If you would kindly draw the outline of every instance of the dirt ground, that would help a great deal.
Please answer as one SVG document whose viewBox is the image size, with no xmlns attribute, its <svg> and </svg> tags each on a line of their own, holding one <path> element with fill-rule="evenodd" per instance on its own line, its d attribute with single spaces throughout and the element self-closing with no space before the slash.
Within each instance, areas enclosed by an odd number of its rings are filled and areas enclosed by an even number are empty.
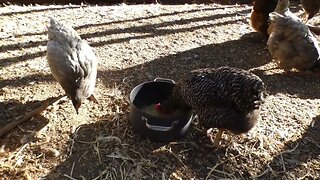
<svg viewBox="0 0 320 180">
<path fill-rule="evenodd" d="M 227 5 L 211 4 L 209 5 L 141 5 L 95 6 L 84 5 L 18 6 L 12 5 L 0 8 L 0 128 L 22 116 L 27 112 L 41 105 L 43 100 L 63 94 L 61 87 L 53 80 L 45 58 L 46 52 L 48 16 L 52 16 L 61 21 L 74 27 L 93 48 L 99 58 L 98 79 L 95 93 L 101 104 L 99 105 L 86 101 L 80 109 L 79 116 L 75 112 L 69 99 L 63 99 L 30 120 L 0 138 L 0 178 L 5 179 L 218 179 L 318 179 L 320 175 L 320 77 L 312 73 L 285 73 L 276 67 L 266 48 L 266 39 L 253 31 L 248 22 L 252 6 L 248 5 Z M 186 136 L 176 141 L 168 143 L 156 143 L 143 138 L 134 133 L 128 119 L 129 109 L 128 96 L 132 88 L 141 83 L 159 77 L 170 78 L 176 80 L 184 73 L 192 69 L 206 67 L 219 67 L 225 65 L 247 69 L 260 76 L 267 86 L 268 96 L 262 107 L 261 118 L 256 126 L 248 133 L 242 136 L 234 136 L 228 133 L 224 133 L 221 148 L 213 149 L 208 138 L 202 134 L 197 125 L 193 125 Z M 300 6 L 291 7 L 299 15 L 303 14 Z M 320 24 L 319 15 L 309 23 Z"/>
</svg>

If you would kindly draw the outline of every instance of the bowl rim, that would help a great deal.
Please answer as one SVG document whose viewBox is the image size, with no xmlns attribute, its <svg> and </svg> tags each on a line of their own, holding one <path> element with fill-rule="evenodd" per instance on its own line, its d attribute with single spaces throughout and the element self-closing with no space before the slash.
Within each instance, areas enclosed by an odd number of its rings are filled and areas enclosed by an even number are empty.
<svg viewBox="0 0 320 180">
<path fill-rule="evenodd" d="M 130 93 L 129 101 L 130 105 L 134 106 L 137 109 L 143 113 L 148 115 L 149 116 L 153 118 L 166 119 L 175 119 L 180 117 L 184 117 L 182 115 L 176 116 L 163 117 L 155 116 L 153 115 L 142 111 L 141 108 L 138 107 L 133 103 L 135 98 L 133 96 L 133 92 L 134 94 L 135 90 L 141 87 L 145 84 L 154 83 L 170 83 L 174 85 L 176 84 L 174 80 L 166 78 L 158 78 L 160 77 L 156 78 L 152 81 L 147 81 L 139 84 L 132 89 Z M 193 110 L 192 109 L 191 107 L 190 110 L 186 111 L 188 113 Z M 190 113 L 192 114 L 193 114 L 192 112 Z"/>
<path fill-rule="evenodd" d="M 156 78 L 152 81 L 149 81 L 143 82 L 137 85 L 132 89 L 130 93 L 129 100 L 130 104 L 134 105 L 136 107 L 133 103 L 134 98 L 132 97 L 134 92 L 135 92 L 135 90 L 142 86 L 142 85 L 150 83 L 161 82 L 166 83 L 170 83 L 175 85 L 176 84 L 174 80 L 165 78 Z M 137 108 L 139 109 L 138 106 Z"/>
<path fill-rule="evenodd" d="M 172 79 L 157 78 L 152 81 L 148 81 L 140 83 L 131 90 L 129 104 L 130 102 L 130 120 L 132 124 L 134 130 L 139 134 L 153 141 L 167 142 L 184 136 L 188 129 L 190 128 L 194 115 L 192 108 L 184 110 L 182 113 L 177 113 L 180 115 L 167 116 L 163 117 L 159 116 L 155 116 L 144 111 L 133 103 L 136 97 L 140 90 L 137 88 L 142 88 L 143 85 L 151 83 L 169 83 L 174 85 L 176 84 Z M 167 120 L 167 124 L 161 125 L 162 120 Z"/>
</svg>

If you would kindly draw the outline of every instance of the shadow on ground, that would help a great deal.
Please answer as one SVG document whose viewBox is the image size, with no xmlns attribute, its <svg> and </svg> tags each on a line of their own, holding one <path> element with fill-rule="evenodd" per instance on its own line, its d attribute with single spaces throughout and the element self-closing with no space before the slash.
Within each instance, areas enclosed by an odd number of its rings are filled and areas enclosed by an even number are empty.
<svg viewBox="0 0 320 180">
<path fill-rule="evenodd" d="M 101 118 L 105 120 L 92 124 L 86 124 L 81 126 L 73 133 L 69 143 L 69 150 L 71 155 L 62 163 L 60 164 L 45 177 L 47 179 L 66 179 L 70 177 L 78 179 L 79 178 L 92 179 L 96 178 L 117 179 L 152 179 L 162 177 L 167 178 L 174 172 L 180 173 L 187 177 L 203 177 L 209 170 L 204 167 L 209 167 L 218 162 L 218 157 L 224 154 L 226 150 L 219 150 L 214 153 L 206 153 L 215 150 L 204 145 L 208 143 L 208 138 L 196 130 L 192 128 L 187 136 L 171 143 L 162 143 L 152 142 L 147 139 L 141 137 L 133 132 L 127 118 L 129 114 L 123 114 L 116 117 L 106 116 Z M 222 170 L 222 167 L 216 168 Z"/>
<path fill-rule="evenodd" d="M 303 72 L 292 72 L 266 75 L 264 72 L 266 71 L 257 70 L 253 70 L 253 73 L 257 74 L 264 81 L 268 88 L 269 94 L 274 94 L 281 93 L 288 94 L 304 99 L 316 99 L 320 98 L 319 92 L 320 88 L 319 84 L 320 82 L 320 74 L 309 71 Z"/>
<path fill-rule="evenodd" d="M 163 27 L 169 27 L 174 25 L 178 25 L 187 24 L 195 22 L 207 21 L 234 16 L 238 14 L 245 13 L 249 13 L 248 9 L 234 13 L 228 14 L 220 14 L 209 16 L 201 17 L 190 19 L 182 19 L 169 22 L 157 23 L 150 24 L 146 25 L 137 26 L 121 29 L 116 29 L 118 28 L 102 31 L 98 31 L 91 33 L 81 34 L 81 37 L 84 39 L 95 37 L 102 37 L 107 35 L 127 33 L 142 33 L 146 34 L 132 37 L 122 38 L 110 39 L 106 41 L 101 41 L 97 43 L 91 43 L 90 45 L 93 47 L 97 47 L 112 44 L 127 42 L 131 40 L 136 40 L 155 37 L 156 36 L 164 36 L 177 33 L 192 31 L 203 28 L 214 26 L 221 26 L 230 23 L 237 23 L 235 22 L 227 21 L 219 24 L 215 24 L 194 26 L 189 28 L 183 28 L 171 30 L 170 29 L 166 29 Z M 46 51 L 40 51 L 38 52 L 26 53 L 23 55 L 7 58 L 0 58 L 0 67 L 5 67 L 22 61 L 26 61 L 31 60 L 38 57 L 43 57 L 46 55 Z M 196 12 L 198 10 L 191 10 L 189 11 L 181 11 L 173 13 L 166 13 L 158 15 L 147 17 L 139 18 L 135 18 L 130 20 L 118 21 L 111 22 L 98 24 L 90 24 L 82 25 L 78 27 L 73 27 L 76 29 L 80 29 L 90 27 L 98 27 L 100 26 L 116 24 L 133 21 L 133 22 L 137 22 L 143 19 L 147 19 L 159 17 L 179 14 Z M 47 40 L 42 41 L 31 41 L 27 43 L 18 43 L 0 46 L 0 50 L 4 51 L 15 50 L 22 48 L 30 48 L 40 46 L 46 46 Z M 220 8 L 208 8 L 204 9 L 201 9 L 201 11 L 207 11 L 214 10 Z M 34 35 L 34 33 L 20 35 L 16 35 L 16 37 Z M 43 32 L 41 33 L 36 33 L 36 35 L 41 35 L 47 32 Z M 230 9 L 233 6 L 229 6 Z"/>
<path fill-rule="evenodd" d="M 283 151 L 273 158 L 273 160 L 264 168 L 265 172 L 270 172 L 260 178 L 267 179 L 272 179 L 276 177 L 282 179 L 312 179 L 317 178 L 310 175 L 315 174 L 314 171 L 319 171 L 319 167 L 315 167 L 317 163 L 314 164 L 314 167 L 309 167 L 313 160 L 319 161 L 320 155 L 320 133 L 319 135 L 320 129 L 320 115 L 314 117 L 308 128 L 305 131 L 298 140 L 294 141 L 287 142 L 284 146 Z"/>
<path fill-rule="evenodd" d="M 21 143 L 21 140 L 25 135 L 28 136 L 35 132 L 40 130 L 49 123 L 48 119 L 40 115 L 36 115 L 30 120 L 29 120 L 18 127 L 16 127 L 2 137 L 0 139 L 0 147 L 3 147 L 6 151 L 10 152 L 22 146 L 27 142 Z M 27 113 L 41 106 L 42 101 L 30 101 L 24 104 L 16 100 L 12 99 L 5 102 L 0 102 L 0 128 L 2 128 L 11 122 L 23 116 Z M 31 135 L 28 140 L 32 140 L 33 138 Z"/>
<path fill-rule="evenodd" d="M 131 85 L 132 88 L 140 83 L 147 81 L 151 81 L 155 78 L 159 77 L 172 79 L 176 81 L 185 73 L 186 73 L 193 69 L 210 67 L 214 68 L 222 66 L 229 66 L 236 67 L 248 70 L 253 69 L 252 72 L 258 75 L 265 83 L 269 94 L 283 93 L 297 96 L 297 97 L 305 99 L 312 99 L 319 98 L 320 87 L 318 85 L 320 81 L 319 77 L 311 72 L 305 73 L 287 73 L 266 75 L 263 70 L 256 70 L 254 68 L 262 66 L 272 61 L 272 59 L 266 48 L 264 39 L 256 33 L 244 34 L 240 39 L 217 44 L 212 44 L 167 56 L 139 65 L 124 69 L 113 71 L 108 70 L 99 72 L 99 76 L 104 84 L 109 88 L 116 83 L 117 84 L 121 84 L 124 80 Z M 232 54 L 236 54 L 238 55 L 236 59 L 234 59 Z"/>
<path fill-rule="evenodd" d="M 182 15 L 186 13 L 192 13 L 200 11 L 208 11 L 221 9 L 230 8 L 233 6 L 225 6 L 223 7 L 216 7 L 202 8 L 201 10 L 197 9 L 186 10 L 180 11 L 178 10 L 174 12 L 166 13 L 162 13 L 157 15 L 153 15 L 146 17 L 142 17 L 130 19 L 114 21 L 97 24 L 94 24 L 90 23 L 74 27 L 74 29 L 78 30 L 86 28 L 96 27 L 108 25 L 113 25 L 120 24 L 128 22 L 137 22 L 143 20 L 147 20 L 149 19 L 163 17 L 177 15 L 181 14 Z M 87 6 L 77 6 L 73 7 L 73 6 L 68 7 L 50 8 L 37 9 L 33 10 L 25 11 L 14 12 L 4 13 L 0 14 L 0 16 L 8 16 L 22 14 L 41 12 L 44 12 L 52 10 L 69 9 L 85 7 Z M 47 33 L 45 32 L 40 32 L 36 33 L 30 33 L 18 34 L 14 36 L 16 37 L 30 36 L 37 35 L 42 35 Z M 0 46 L 0 49 L 5 50 L 11 50 L 15 48 L 17 48 L 22 45 L 20 44 L 11 44 L 13 45 L 5 46 Z M 36 41 L 38 42 L 33 42 L 23 47 L 33 47 L 44 43 L 46 41 Z M 122 29 L 117 31 L 115 30 L 111 31 L 106 31 L 105 34 L 112 34 L 109 32 L 113 32 L 116 31 L 115 33 L 126 33 L 131 32 L 129 27 L 128 29 L 127 27 L 126 31 L 122 31 Z M 172 24 L 173 23 L 169 22 L 167 23 L 163 23 L 159 24 L 160 26 Z M 142 26 L 142 29 L 139 31 L 142 32 L 147 29 Z M 226 16 L 221 14 L 221 17 Z M 177 23 L 181 22 L 178 19 Z M 87 35 L 92 37 L 92 34 Z M 191 22 L 196 22 L 196 20 L 195 20 Z M 138 27 L 134 27 L 135 30 Z M 98 35 L 98 33 L 93 34 Z M 149 27 L 150 25 L 146 26 Z M 187 21 L 182 21 L 185 22 Z"/>
</svg>

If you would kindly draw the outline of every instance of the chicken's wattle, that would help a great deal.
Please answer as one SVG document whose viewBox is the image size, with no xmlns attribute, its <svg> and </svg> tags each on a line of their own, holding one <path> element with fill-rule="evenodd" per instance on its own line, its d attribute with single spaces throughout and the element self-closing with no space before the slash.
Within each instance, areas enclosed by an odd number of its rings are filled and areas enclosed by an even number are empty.
<svg viewBox="0 0 320 180">
<path fill-rule="evenodd" d="M 157 111 L 161 111 L 161 105 L 162 104 L 158 103 L 156 105 L 155 103 L 155 108 Z"/>
</svg>

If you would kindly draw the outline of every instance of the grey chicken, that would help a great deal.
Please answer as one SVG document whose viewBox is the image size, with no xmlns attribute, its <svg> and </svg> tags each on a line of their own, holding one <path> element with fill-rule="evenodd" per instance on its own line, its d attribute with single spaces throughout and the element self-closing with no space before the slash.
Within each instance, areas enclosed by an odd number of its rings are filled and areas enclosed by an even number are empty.
<svg viewBox="0 0 320 180">
<path fill-rule="evenodd" d="M 319 11 L 320 9 L 320 0 L 302 0 L 301 3 L 302 6 L 305 12 L 305 19 L 308 20 L 315 16 Z"/>
<path fill-rule="evenodd" d="M 76 111 L 78 114 L 78 109 L 79 109 L 83 100 L 88 98 L 90 100 L 98 103 L 97 99 L 95 98 L 93 94 L 95 86 L 97 73 L 97 59 L 92 49 L 84 39 L 83 41 L 76 31 L 71 27 L 66 26 L 58 22 L 54 19 L 50 17 L 50 25 L 48 28 L 48 34 L 49 40 L 47 44 L 47 60 L 52 74 L 56 81 L 61 85 L 65 92 L 71 100 Z"/>
<path fill-rule="evenodd" d="M 295 14 L 291 12 L 289 8 L 290 2 L 289 0 L 278 0 L 278 2 L 274 11 L 275 12 L 284 16 L 289 16 L 293 18 L 293 19 L 300 20 Z"/>
<path fill-rule="evenodd" d="M 284 16 L 293 18 L 294 19 L 298 21 L 300 21 L 299 17 L 295 15 L 295 14 L 291 12 L 289 8 L 290 2 L 289 0 L 278 0 L 276 7 L 273 12 L 275 12 Z M 268 22 L 269 20 L 268 34 L 270 35 L 274 25 L 275 24 L 271 23 L 270 19 L 270 15 L 271 11 L 269 14 L 269 18 Z"/>
<path fill-rule="evenodd" d="M 224 130 L 228 130 L 236 134 L 247 133 L 255 124 L 260 115 L 260 106 L 263 101 L 263 94 L 265 90 L 265 86 L 262 80 L 257 76 L 252 73 L 241 69 L 229 67 L 221 67 L 216 69 L 212 68 L 194 70 L 182 78 L 178 81 L 168 99 L 161 103 L 159 109 L 164 112 L 167 112 L 178 107 L 191 107 L 195 113 L 199 118 L 199 124 L 206 128 L 218 128 L 219 132 L 213 143 L 214 146 L 218 146 L 223 132 Z"/>
<path fill-rule="evenodd" d="M 290 2 L 289 0 L 278 0 L 276 7 L 274 11 L 275 12 L 282 15 L 282 16 L 289 17 L 290 17 L 296 21 L 298 21 L 302 22 L 302 21 L 298 16 L 291 12 L 289 8 Z M 309 25 L 311 24 L 306 24 L 310 31 L 317 35 L 320 35 L 320 28 L 315 26 Z M 268 35 L 270 35 L 274 25 L 274 23 L 270 22 L 270 17 L 269 20 L 269 24 L 268 31 Z"/>
<path fill-rule="evenodd" d="M 311 69 L 315 64 L 319 60 L 320 50 L 318 43 L 316 39 L 305 24 L 299 20 L 295 19 L 290 16 L 284 16 L 275 12 L 270 13 L 270 18 L 272 26 L 272 30 L 267 43 L 268 49 L 273 58 L 279 67 L 287 71 L 294 69 L 301 70 L 299 71 Z"/>
</svg>

